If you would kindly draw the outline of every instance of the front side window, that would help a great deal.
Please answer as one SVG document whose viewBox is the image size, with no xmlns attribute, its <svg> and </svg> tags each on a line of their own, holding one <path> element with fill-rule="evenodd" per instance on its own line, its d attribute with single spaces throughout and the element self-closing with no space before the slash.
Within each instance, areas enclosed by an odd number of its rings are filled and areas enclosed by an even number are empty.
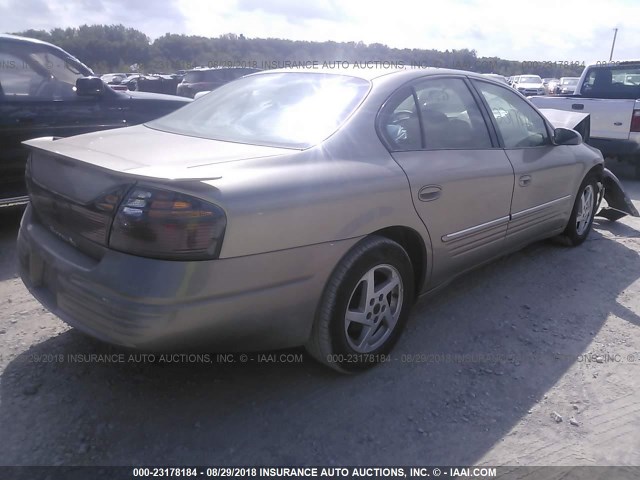
<svg viewBox="0 0 640 480">
<path fill-rule="evenodd" d="M 382 111 L 380 121 L 380 130 L 393 151 L 420 149 L 423 141 L 425 149 L 478 149 L 491 148 L 491 142 L 487 127 L 478 106 L 464 81 L 459 78 L 437 78 L 420 81 L 413 86 L 395 94 Z"/>
<path fill-rule="evenodd" d="M 146 124 L 149 128 L 204 138 L 242 143 L 290 148 L 307 148 L 320 142 L 335 132 L 362 101 L 369 91 L 370 83 L 364 79 L 343 75 L 307 72 L 303 73 L 294 72 L 290 73 L 268 73 L 246 77 L 224 85 L 198 100 L 181 108 L 166 116 Z"/>
<path fill-rule="evenodd" d="M 37 73 L 19 57 L 3 50 L 0 54 L 0 84 L 6 100 L 27 98 L 33 86 L 45 81 L 45 76 Z"/>
<path fill-rule="evenodd" d="M 11 101 L 30 100 L 60 100 L 70 98 L 75 98 L 75 81 L 84 75 L 79 66 L 73 61 L 37 45 L 27 44 L 9 44 L 4 45 L 0 54 L 0 84 L 5 100 Z"/>
<path fill-rule="evenodd" d="M 544 120 L 522 97 L 508 89 L 486 82 L 474 80 L 474 83 L 485 99 L 494 117 L 506 149 L 544 146 L 551 143 Z"/>
</svg>

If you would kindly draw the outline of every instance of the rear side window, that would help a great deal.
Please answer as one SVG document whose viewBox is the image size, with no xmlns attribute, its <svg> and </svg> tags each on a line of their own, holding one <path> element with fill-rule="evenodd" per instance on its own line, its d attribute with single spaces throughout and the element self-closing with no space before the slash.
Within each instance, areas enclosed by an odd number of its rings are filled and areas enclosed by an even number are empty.
<svg viewBox="0 0 640 480">
<path fill-rule="evenodd" d="M 634 66 L 622 66 L 592 67 L 587 73 L 581 89 L 581 94 L 586 97 L 595 98 L 626 99 L 636 99 L 640 98 L 640 65 Z"/>
<path fill-rule="evenodd" d="M 411 88 L 406 88 L 392 96 L 381 113 L 379 121 L 379 129 L 391 149 L 395 151 L 426 149 L 486 149 L 492 146 L 487 126 L 471 93 L 463 80 L 459 78 L 437 78 L 419 81 Z"/>
</svg>

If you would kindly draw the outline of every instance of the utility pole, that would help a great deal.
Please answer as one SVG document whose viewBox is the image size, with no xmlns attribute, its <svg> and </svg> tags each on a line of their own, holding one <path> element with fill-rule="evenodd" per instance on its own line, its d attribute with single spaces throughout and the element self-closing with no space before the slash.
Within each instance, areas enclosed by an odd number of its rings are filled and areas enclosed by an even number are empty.
<svg viewBox="0 0 640 480">
<path fill-rule="evenodd" d="M 611 63 L 616 39 L 618 28 L 614 28 L 614 35 L 609 60 Z"/>
</svg>

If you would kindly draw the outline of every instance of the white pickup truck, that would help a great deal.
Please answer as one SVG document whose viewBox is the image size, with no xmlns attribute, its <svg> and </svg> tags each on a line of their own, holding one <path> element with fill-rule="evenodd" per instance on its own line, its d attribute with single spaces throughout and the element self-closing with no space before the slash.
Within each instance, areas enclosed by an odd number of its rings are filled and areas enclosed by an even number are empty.
<svg viewBox="0 0 640 480">
<path fill-rule="evenodd" d="M 573 95 L 549 97 L 538 96 L 530 97 L 531 102 L 540 108 L 581 112 L 590 114 L 590 138 L 587 142 L 601 151 L 606 159 L 613 158 L 623 161 L 628 161 L 635 165 L 636 177 L 640 180 L 640 61 L 626 62 L 599 63 L 585 68 Z"/>
</svg>

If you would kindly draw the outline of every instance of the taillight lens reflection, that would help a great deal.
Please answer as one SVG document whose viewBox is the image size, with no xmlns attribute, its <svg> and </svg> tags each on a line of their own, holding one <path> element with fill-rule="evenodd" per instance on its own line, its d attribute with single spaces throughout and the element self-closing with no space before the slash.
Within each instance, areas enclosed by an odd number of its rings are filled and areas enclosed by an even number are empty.
<svg viewBox="0 0 640 480">
<path fill-rule="evenodd" d="M 226 225 L 226 216 L 221 208 L 200 199 L 176 192 L 154 188 L 136 186 L 129 193 L 121 204 L 112 226 L 109 245 L 111 248 L 136 255 L 173 260 L 193 260 L 218 258 Z"/>
</svg>

